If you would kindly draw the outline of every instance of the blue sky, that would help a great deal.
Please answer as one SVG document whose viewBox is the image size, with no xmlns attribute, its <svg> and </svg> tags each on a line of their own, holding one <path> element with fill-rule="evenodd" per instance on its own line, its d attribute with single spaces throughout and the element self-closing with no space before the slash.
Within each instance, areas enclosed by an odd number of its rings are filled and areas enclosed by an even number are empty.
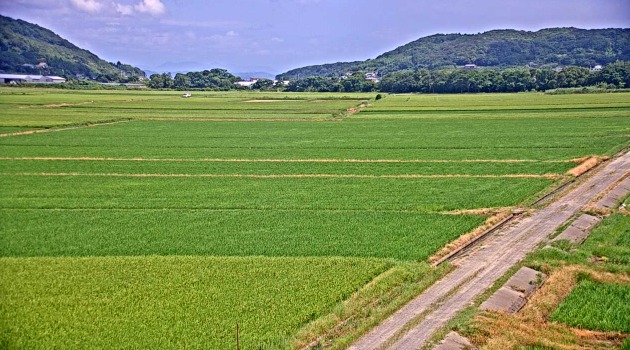
<svg viewBox="0 0 630 350">
<path fill-rule="evenodd" d="M 158 0 L 0 0 L 0 14 L 32 22 L 52 30 L 80 47 L 87 49 L 109 61 L 119 61 L 152 70 L 198 70 L 219 67 L 235 72 L 264 71 L 275 74 L 306 65 L 368 59 L 424 36 L 440 33 L 477 33 L 495 29 L 536 30 L 549 27 L 570 26 L 581 28 L 630 28 L 630 0 L 429 0 Z"/>
</svg>

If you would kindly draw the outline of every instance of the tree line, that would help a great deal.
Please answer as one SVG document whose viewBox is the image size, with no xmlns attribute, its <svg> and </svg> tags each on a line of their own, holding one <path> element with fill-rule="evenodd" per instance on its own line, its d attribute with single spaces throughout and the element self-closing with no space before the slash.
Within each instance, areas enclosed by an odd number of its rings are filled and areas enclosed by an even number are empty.
<svg viewBox="0 0 630 350">
<path fill-rule="evenodd" d="M 364 78 L 363 73 L 359 72 L 347 78 L 336 78 L 312 77 L 291 81 L 285 91 L 303 92 L 307 91 L 324 92 L 367 92 L 376 91 L 394 93 L 455 93 L 502 92 L 543 91 L 560 88 L 569 88 L 593 86 L 600 85 L 609 88 L 630 88 L 630 62 L 617 62 L 605 66 L 600 70 L 592 70 L 584 67 L 570 66 L 558 71 L 545 68 L 509 68 L 500 70 L 479 68 L 470 70 L 458 68 L 454 69 L 430 70 L 425 69 L 400 71 L 385 75 L 378 84 Z"/>
<path fill-rule="evenodd" d="M 617 62 L 605 66 L 600 70 L 592 70 L 584 67 L 570 66 L 560 70 L 541 68 L 509 68 L 500 70 L 480 68 L 474 69 L 410 70 L 394 72 L 386 75 L 378 82 L 366 79 L 363 72 L 357 72 L 349 76 L 339 77 L 308 77 L 291 81 L 286 85 L 281 81 L 275 82 L 268 79 L 259 79 L 251 88 L 255 90 L 260 90 L 296 92 L 371 92 L 406 93 L 474 93 L 544 91 L 560 88 L 570 88 L 594 86 L 600 86 L 608 88 L 630 88 L 630 62 Z M 224 69 L 219 68 L 199 72 L 179 73 L 173 77 L 168 73 L 150 75 L 147 86 L 154 89 L 197 90 L 235 90 L 244 88 L 234 84 L 241 79 Z"/>
</svg>

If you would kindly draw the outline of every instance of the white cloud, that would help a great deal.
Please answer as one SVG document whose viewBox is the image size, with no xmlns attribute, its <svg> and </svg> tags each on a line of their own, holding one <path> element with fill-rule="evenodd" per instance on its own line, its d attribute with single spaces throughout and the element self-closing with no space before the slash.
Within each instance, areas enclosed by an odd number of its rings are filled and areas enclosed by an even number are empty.
<svg viewBox="0 0 630 350">
<path fill-rule="evenodd" d="M 235 37 L 239 35 L 238 33 L 232 30 L 230 32 L 229 30 L 226 34 L 227 37 Z"/>
<path fill-rule="evenodd" d="M 99 11 L 103 8 L 103 4 L 100 2 L 96 0 L 71 0 L 71 3 L 77 8 L 83 11 L 91 13 L 95 13 Z"/>
<path fill-rule="evenodd" d="M 272 37 L 271 40 L 273 42 L 280 43 L 284 42 L 284 39 L 279 37 Z"/>
<path fill-rule="evenodd" d="M 116 10 L 116 11 L 122 15 L 128 16 L 133 14 L 134 11 L 133 6 L 129 5 L 120 4 L 118 3 L 114 3 Z"/>
<path fill-rule="evenodd" d="M 166 10 L 165 5 L 159 0 L 144 0 L 134 6 L 135 10 L 142 13 L 147 13 L 151 15 L 156 16 L 163 14 Z"/>
</svg>

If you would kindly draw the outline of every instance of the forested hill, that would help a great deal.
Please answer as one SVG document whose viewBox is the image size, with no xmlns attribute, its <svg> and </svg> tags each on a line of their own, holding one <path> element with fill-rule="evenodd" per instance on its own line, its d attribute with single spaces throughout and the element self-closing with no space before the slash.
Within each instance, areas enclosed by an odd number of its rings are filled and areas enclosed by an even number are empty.
<svg viewBox="0 0 630 350">
<path fill-rule="evenodd" d="M 49 30 L 22 20 L 17 20 L 0 15 L 0 69 L 7 73 L 19 73 L 57 75 L 69 77 L 80 75 L 94 78 L 100 81 L 133 81 L 145 75 L 142 70 L 119 62 L 115 64 L 106 62 L 91 52 L 78 47 Z"/>
<path fill-rule="evenodd" d="M 288 80 L 313 76 L 339 76 L 348 72 L 377 72 L 381 75 L 403 70 L 429 69 L 429 70 L 474 64 L 481 67 L 502 68 L 529 65 L 553 67 L 558 66 L 578 66 L 589 67 L 606 64 L 617 61 L 630 61 L 630 29 L 598 29 L 588 30 L 573 28 L 551 28 L 535 32 L 511 30 L 495 30 L 479 34 L 440 34 L 424 37 L 367 61 L 348 62 L 311 66 L 295 69 L 277 76 Z"/>
</svg>

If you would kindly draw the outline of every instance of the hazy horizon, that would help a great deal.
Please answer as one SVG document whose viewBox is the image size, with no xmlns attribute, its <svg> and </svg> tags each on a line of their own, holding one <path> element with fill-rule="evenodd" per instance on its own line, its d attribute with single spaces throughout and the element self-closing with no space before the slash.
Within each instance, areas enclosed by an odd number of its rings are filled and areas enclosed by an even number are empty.
<svg viewBox="0 0 630 350">
<path fill-rule="evenodd" d="M 586 29 L 630 27 L 630 3 L 626 0 L 595 1 L 591 0 L 546 0 L 514 1 L 496 0 L 477 2 L 466 0 L 425 1 L 395 0 L 385 3 L 369 0 L 359 1 L 339 0 L 217 0 L 212 2 L 172 0 L 71 0 L 55 1 L 18 0 L 10 2 L 0 2 L 0 14 L 34 23 L 51 30 L 80 47 L 86 49 L 111 62 L 121 61 L 148 70 L 158 71 L 224 68 L 232 72 L 265 72 L 276 74 L 307 65 L 369 59 L 419 38 L 439 33 L 460 33 L 473 34 L 499 29 L 510 29 L 534 31 L 552 27 L 574 27 Z"/>
</svg>

